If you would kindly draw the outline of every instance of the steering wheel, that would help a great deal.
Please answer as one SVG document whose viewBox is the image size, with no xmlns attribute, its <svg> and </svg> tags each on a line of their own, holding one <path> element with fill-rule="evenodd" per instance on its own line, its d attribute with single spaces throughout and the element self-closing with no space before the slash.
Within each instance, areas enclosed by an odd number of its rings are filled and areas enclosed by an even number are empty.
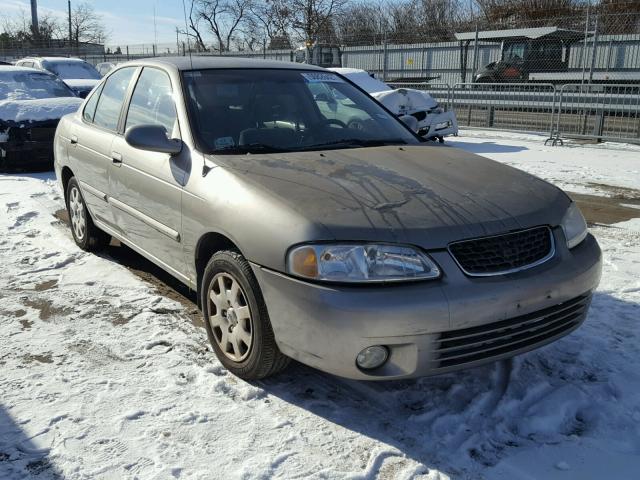
<svg viewBox="0 0 640 480">
<path fill-rule="evenodd" d="M 343 122 L 337 119 L 326 119 L 324 123 L 327 125 L 337 125 L 341 127 L 342 128 L 348 128 L 346 124 Z"/>
</svg>

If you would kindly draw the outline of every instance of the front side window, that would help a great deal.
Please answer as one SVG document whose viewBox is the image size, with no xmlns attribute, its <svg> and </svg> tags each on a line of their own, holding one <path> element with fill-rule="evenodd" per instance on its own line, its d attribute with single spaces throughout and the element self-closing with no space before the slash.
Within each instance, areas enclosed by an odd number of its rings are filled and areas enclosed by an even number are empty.
<svg viewBox="0 0 640 480">
<path fill-rule="evenodd" d="M 93 120 L 95 125 L 111 130 L 116 130 L 118 125 L 119 118 L 123 102 L 131 79 L 135 71 L 135 67 L 127 67 L 116 72 L 107 79 L 103 87 L 102 92 L 99 98 Z"/>
<path fill-rule="evenodd" d="M 85 105 L 83 112 L 83 117 L 86 122 L 92 123 L 93 121 L 97 105 L 102 89 L 102 85 L 95 90 L 91 94 Z"/>
<path fill-rule="evenodd" d="M 420 142 L 414 135 L 370 97 L 337 75 L 330 72 L 283 69 L 210 69 L 184 72 L 186 99 L 199 146 L 205 151 L 232 153 L 280 151 L 294 151 L 392 144 L 411 144 Z"/>
<path fill-rule="evenodd" d="M 143 71 L 137 82 L 130 104 L 126 122 L 126 129 L 138 125 L 162 125 L 166 130 L 168 135 L 173 136 L 177 118 L 169 76 L 161 70 L 147 67 Z"/>
</svg>

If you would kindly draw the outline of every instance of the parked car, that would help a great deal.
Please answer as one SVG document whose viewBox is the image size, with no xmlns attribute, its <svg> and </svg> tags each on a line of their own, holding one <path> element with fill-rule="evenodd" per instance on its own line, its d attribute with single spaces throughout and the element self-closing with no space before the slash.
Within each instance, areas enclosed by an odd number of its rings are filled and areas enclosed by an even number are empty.
<svg viewBox="0 0 640 480">
<path fill-rule="evenodd" d="M 76 111 L 82 102 L 66 84 L 52 74 L 27 68 L 8 66 L 0 66 L 0 170 L 11 168 L 23 168 L 47 166 L 51 168 L 53 164 L 53 142 L 55 130 L 59 120 L 63 115 Z"/>
<path fill-rule="evenodd" d="M 99 73 L 101 77 L 103 77 L 117 66 L 117 63 L 109 62 L 101 62 L 103 63 L 98 63 L 95 68 Z"/>
<path fill-rule="evenodd" d="M 54 57 L 27 57 L 16 62 L 17 66 L 33 68 L 50 72 L 62 79 L 80 98 L 85 98 L 89 92 L 93 89 L 100 79 L 101 75 L 90 63 L 78 58 Z"/>
<path fill-rule="evenodd" d="M 415 118 L 417 124 L 414 128 L 420 136 L 430 139 L 437 139 L 442 142 L 445 136 L 458 134 L 457 120 L 453 111 L 446 111 L 425 91 L 407 88 L 394 89 L 373 77 L 365 70 L 350 68 L 331 68 L 331 70 L 344 76 L 364 90 L 381 103 L 393 113 L 399 116 L 408 115 Z"/>
<path fill-rule="evenodd" d="M 336 375 L 363 380 L 397 379 L 442 373 L 516 355 L 547 344 L 571 332 L 583 322 L 601 273 L 601 252 L 578 207 L 559 188 L 519 170 L 454 148 L 431 147 L 377 102 L 339 74 L 309 65 L 228 57 L 177 57 L 130 62 L 114 69 L 89 96 L 79 112 L 64 117 L 58 127 L 55 144 L 56 172 L 66 201 L 73 238 L 81 249 L 96 250 L 115 237 L 196 290 L 209 339 L 221 364 L 243 379 L 261 378 L 282 370 L 291 358 Z M 332 88 L 365 119 L 354 129 L 337 119 L 325 117 L 312 88 L 318 84 Z"/>
</svg>

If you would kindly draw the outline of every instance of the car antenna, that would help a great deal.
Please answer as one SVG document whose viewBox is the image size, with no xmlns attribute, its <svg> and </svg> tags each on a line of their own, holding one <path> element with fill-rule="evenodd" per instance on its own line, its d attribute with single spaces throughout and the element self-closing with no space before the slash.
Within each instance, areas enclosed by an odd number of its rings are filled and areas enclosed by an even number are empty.
<svg viewBox="0 0 640 480">
<path fill-rule="evenodd" d="M 185 34 L 187 37 L 187 46 L 189 53 L 190 65 L 192 71 L 193 69 L 193 65 L 192 54 L 190 44 L 190 39 L 187 20 L 186 9 L 185 0 L 182 0 L 183 10 L 184 19 L 185 25 Z"/>
</svg>

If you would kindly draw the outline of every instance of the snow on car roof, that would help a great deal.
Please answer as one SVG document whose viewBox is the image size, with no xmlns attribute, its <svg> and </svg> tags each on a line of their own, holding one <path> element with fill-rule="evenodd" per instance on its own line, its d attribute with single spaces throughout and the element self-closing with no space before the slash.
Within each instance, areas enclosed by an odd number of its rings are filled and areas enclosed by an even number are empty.
<svg viewBox="0 0 640 480">
<path fill-rule="evenodd" d="M 81 58 L 71 57 L 24 57 L 26 58 L 20 60 L 31 59 L 33 59 L 44 60 L 48 62 L 71 62 L 78 63 L 76 62 L 86 63 L 85 60 L 79 59 Z"/>
<path fill-rule="evenodd" d="M 14 66 L 4 65 L 0 65 L 0 74 L 5 73 L 26 72 L 30 72 L 34 73 L 36 72 L 41 73 L 45 75 L 52 75 L 48 73 L 48 72 L 28 67 Z"/>
<path fill-rule="evenodd" d="M 369 73 L 362 69 L 348 68 L 330 68 L 330 70 L 345 76 L 364 90 L 369 93 L 376 93 L 393 90 L 390 87 L 381 81 L 371 77 Z"/>
</svg>

